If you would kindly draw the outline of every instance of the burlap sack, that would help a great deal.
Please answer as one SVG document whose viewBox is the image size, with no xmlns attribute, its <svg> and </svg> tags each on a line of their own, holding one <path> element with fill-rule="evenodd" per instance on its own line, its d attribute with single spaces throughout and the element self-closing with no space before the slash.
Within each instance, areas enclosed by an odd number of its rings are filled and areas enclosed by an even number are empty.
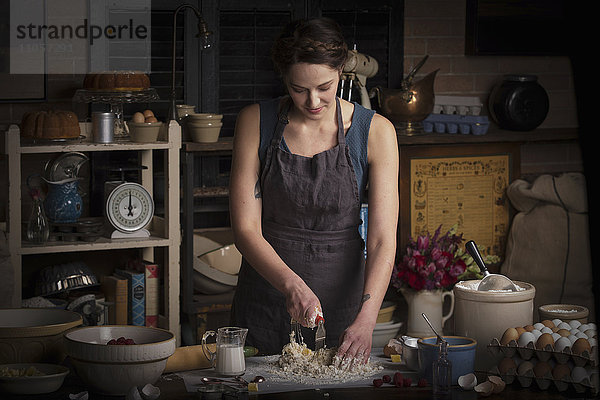
<svg viewBox="0 0 600 400">
<path fill-rule="evenodd" d="M 512 279 L 532 283 L 536 288 L 534 320 L 538 321 L 537 307 L 546 304 L 573 304 L 585 306 L 589 309 L 591 321 L 594 315 L 594 303 L 592 271 L 588 225 L 588 209 L 585 179 L 581 173 L 566 173 L 559 176 L 541 175 L 532 183 L 520 179 L 513 182 L 508 188 L 507 195 L 517 212 L 512 222 L 507 241 L 505 260 L 499 271 Z"/>
</svg>

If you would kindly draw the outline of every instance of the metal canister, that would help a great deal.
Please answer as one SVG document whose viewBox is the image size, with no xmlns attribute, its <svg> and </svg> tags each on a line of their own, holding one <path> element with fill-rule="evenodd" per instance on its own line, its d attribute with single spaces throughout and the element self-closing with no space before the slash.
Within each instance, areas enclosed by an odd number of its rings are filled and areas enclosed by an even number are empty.
<svg viewBox="0 0 600 400">
<path fill-rule="evenodd" d="M 112 143 L 114 140 L 114 124 L 115 114 L 110 112 L 92 112 L 92 128 L 93 138 L 94 142 L 99 143 Z"/>
</svg>

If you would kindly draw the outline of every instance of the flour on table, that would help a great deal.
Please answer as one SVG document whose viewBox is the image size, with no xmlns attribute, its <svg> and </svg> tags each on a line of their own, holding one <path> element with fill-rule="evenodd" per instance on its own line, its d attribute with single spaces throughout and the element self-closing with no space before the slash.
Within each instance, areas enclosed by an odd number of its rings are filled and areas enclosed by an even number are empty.
<svg viewBox="0 0 600 400">
<path fill-rule="evenodd" d="M 280 356 L 271 365 L 271 372 L 275 375 L 285 380 L 308 384 L 323 384 L 337 382 L 345 382 L 363 379 L 371 376 L 383 369 L 383 367 L 370 361 L 364 364 L 341 359 L 337 354 L 337 348 L 324 348 L 314 352 L 303 343 L 296 343 L 293 331 L 290 337 L 290 343 L 285 345 Z"/>
</svg>

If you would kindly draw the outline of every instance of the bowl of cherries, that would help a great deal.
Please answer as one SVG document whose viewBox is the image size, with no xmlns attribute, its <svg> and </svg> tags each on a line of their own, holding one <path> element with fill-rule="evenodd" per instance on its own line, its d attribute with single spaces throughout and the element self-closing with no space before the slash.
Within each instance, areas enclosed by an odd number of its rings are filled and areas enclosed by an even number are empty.
<svg viewBox="0 0 600 400">
<path fill-rule="evenodd" d="M 64 335 L 66 351 L 74 366 L 77 373 L 84 383 L 94 392 L 107 395 L 126 395 L 132 387 L 155 383 L 164 371 L 168 357 L 174 353 L 176 345 L 175 335 L 167 330 L 142 326 L 116 325 L 106 325 L 104 326 L 88 326 L 72 330 Z"/>
</svg>

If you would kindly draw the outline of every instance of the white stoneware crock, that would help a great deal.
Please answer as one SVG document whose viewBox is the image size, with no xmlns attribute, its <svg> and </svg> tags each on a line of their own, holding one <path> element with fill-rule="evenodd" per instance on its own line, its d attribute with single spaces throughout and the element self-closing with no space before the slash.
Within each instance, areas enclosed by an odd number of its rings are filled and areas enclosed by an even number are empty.
<svg viewBox="0 0 600 400">
<path fill-rule="evenodd" d="M 495 360 L 486 347 L 494 337 L 500 339 L 505 330 L 510 327 L 521 327 L 533 323 L 533 318 L 535 287 L 529 283 L 514 281 L 518 288 L 518 292 L 502 291 L 476 291 L 479 280 L 460 281 L 453 288 L 455 298 L 454 315 L 454 334 L 474 338 L 477 342 L 475 365 L 475 371 L 488 371 L 494 366 Z"/>
</svg>

